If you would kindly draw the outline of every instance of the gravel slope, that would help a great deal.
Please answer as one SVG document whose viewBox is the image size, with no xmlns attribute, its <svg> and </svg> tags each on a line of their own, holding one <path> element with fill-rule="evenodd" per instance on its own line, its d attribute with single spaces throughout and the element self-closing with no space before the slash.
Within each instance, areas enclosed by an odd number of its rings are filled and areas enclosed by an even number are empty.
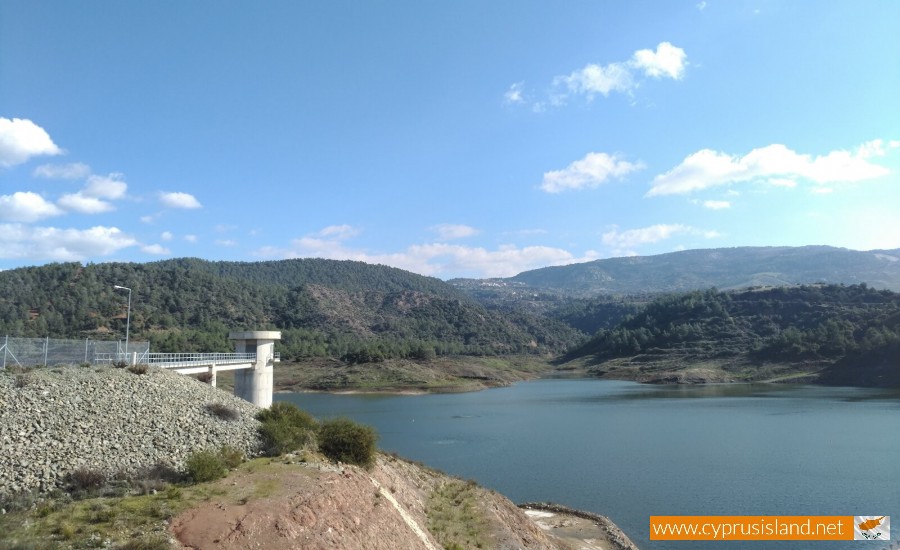
<svg viewBox="0 0 900 550">
<path fill-rule="evenodd" d="M 105 367 L 68 367 L 32 370 L 23 374 L 0 370 L 0 495 L 36 490 L 48 491 L 59 485 L 66 474 L 80 467 L 98 469 L 110 476 L 120 472 L 131 472 L 160 463 L 178 468 L 192 451 L 229 445 L 241 449 L 249 456 L 257 453 L 259 446 L 255 406 L 220 390 L 173 372 L 152 368 L 142 376 L 126 370 Z M 205 408 L 211 403 L 220 403 L 238 412 L 237 420 L 224 420 Z"/>
</svg>

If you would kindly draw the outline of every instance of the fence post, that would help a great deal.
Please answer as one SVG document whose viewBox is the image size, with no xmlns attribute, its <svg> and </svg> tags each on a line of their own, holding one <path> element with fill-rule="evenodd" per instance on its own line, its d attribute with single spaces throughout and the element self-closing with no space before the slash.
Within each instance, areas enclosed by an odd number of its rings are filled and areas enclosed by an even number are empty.
<svg viewBox="0 0 900 550">
<path fill-rule="evenodd" d="M 44 357 L 43 366 L 47 366 L 48 353 L 49 343 L 49 337 L 48 335 L 45 339 L 44 348 Z"/>
<path fill-rule="evenodd" d="M 3 369 L 7 368 L 6 367 L 6 360 L 8 345 L 8 335 L 5 335 L 5 342 L 3 348 Z"/>
<path fill-rule="evenodd" d="M 88 353 L 89 339 L 86 338 L 85 343 L 85 348 L 84 363 L 87 363 L 88 361 Z"/>
</svg>

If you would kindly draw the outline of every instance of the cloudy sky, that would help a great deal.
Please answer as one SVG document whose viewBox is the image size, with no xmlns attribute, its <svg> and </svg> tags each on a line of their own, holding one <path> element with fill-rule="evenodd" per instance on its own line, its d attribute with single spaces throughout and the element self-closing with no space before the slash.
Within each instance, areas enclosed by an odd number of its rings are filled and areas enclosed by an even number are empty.
<svg viewBox="0 0 900 550">
<path fill-rule="evenodd" d="M 900 2 L 806 1 L 494 1 L 148 2 L 5 0 L 0 5 L 0 269 L 62 261 L 151 261 L 174 257 L 253 261 L 302 257 L 349 259 L 386 264 L 441 278 L 509 276 L 528 269 L 609 257 L 711 247 L 825 244 L 865 250 L 900 246 Z"/>
</svg>

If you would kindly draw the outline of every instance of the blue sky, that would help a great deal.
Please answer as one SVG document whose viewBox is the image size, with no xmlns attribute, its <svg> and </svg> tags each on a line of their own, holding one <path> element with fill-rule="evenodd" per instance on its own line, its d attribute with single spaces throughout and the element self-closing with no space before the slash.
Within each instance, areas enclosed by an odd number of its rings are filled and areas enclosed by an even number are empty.
<svg viewBox="0 0 900 550">
<path fill-rule="evenodd" d="M 826 244 L 864 250 L 900 246 L 900 2 L 800 1 L 531 2 L 513 1 L 295 2 L 129 2 L 5 0 L 0 5 L 0 269 L 62 261 L 151 261 L 174 257 L 251 261 L 304 257 L 347 259 L 386 264 L 441 278 L 510 276 L 524 270 L 609 257 L 711 247 Z"/>
</svg>

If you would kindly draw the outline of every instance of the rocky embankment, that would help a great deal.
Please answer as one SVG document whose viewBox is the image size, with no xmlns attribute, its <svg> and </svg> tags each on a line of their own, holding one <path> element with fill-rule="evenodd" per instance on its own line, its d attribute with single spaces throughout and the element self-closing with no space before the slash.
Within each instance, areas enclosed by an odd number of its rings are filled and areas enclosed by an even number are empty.
<svg viewBox="0 0 900 550">
<path fill-rule="evenodd" d="M 120 473 L 132 473 L 161 463 L 178 469 L 190 453 L 203 448 L 218 448 L 227 445 L 243 450 L 248 455 L 256 454 L 259 444 L 255 406 L 215 388 L 173 372 L 152 368 L 145 374 L 135 374 L 126 369 L 87 367 L 68 367 L 15 372 L 0 370 L 0 495 L 29 491 L 48 491 L 62 484 L 65 475 L 81 467 L 98 470 L 110 477 Z M 207 407 L 217 403 L 236 413 L 234 419 L 222 418 Z"/>
</svg>

